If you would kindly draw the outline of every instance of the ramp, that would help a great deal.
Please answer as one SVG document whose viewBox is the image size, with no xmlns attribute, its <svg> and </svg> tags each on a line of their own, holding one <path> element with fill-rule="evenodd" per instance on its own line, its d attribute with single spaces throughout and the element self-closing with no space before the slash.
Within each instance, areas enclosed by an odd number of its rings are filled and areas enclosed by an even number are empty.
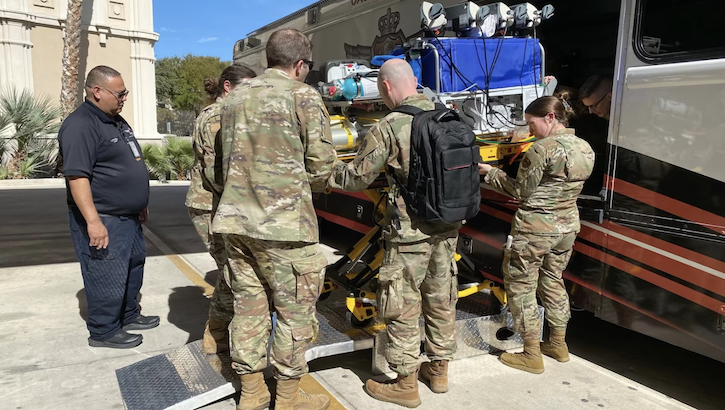
<svg viewBox="0 0 725 410">
<path fill-rule="evenodd" d="M 167 353 L 146 359 L 115 371 L 126 410 L 193 410 L 231 395 L 240 389 L 238 378 L 231 368 L 231 358 L 204 354 L 201 350 L 201 341 L 195 341 Z M 375 348 L 373 357 L 372 370 L 376 373 L 388 370 L 382 351 L 385 340 L 385 332 L 375 332 L 381 328 L 375 325 L 362 330 L 352 327 L 344 300 L 329 300 L 317 304 L 317 317 L 320 324 L 318 338 L 306 354 L 307 361 L 355 351 Z M 456 358 L 468 357 L 521 346 L 522 341 L 517 334 L 500 341 L 496 336 L 511 321 L 510 314 L 500 311 L 500 307 L 491 301 L 495 298 L 488 295 L 480 293 L 459 300 L 457 308 L 457 336 L 459 348 Z"/>
</svg>

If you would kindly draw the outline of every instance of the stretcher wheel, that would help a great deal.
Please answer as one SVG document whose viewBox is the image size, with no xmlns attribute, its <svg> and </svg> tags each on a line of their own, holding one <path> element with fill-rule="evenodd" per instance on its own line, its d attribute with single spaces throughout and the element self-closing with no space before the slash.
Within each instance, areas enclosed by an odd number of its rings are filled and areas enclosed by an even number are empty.
<svg viewBox="0 0 725 410">
<path fill-rule="evenodd" d="M 373 320 L 377 314 L 377 311 L 374 305 L 369 303 L 362 303 L 362 304 L 358 301 L 356 301 L 354 311 L 351 311 L 350 321 L 353 327 L 364 328 L 371 324 Z M 362 319 L 358 318 L 362 316 Z"/>
<path fill-rule="evenodd" d="M 355 327 L 360 328 L 364 328 L 370 325 L 372 322 L 374 318 L 371 318 L 365 319 L 361 321 L 359 320 L 353 315 L 352 317 L 351 315 L 351 324 Z"/>
<path fill-rule="evenodd" d="M 337 287 L 331 280 L 327 279 L 326 279 L 323 284 L 323 288 L 318 298 L 319 301 L 323 301 L 329 298 L 333 290 L 337 288 Z"/>
</svg>

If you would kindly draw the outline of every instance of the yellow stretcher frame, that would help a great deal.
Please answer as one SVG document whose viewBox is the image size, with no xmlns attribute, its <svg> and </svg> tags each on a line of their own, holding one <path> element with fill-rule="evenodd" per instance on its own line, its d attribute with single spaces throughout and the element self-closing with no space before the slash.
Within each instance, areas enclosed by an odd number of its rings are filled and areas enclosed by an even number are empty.
<svg viewBox="0 0 725 410">
<path fill-rule="evenodd" d="M 384 250 L 380 249 L 376 253 L 372 261 L 365 266 L 363 270 L 357 273 L 351 271 L 354 263 L 350 264 L 350 268 L 345 273 L 338 271 L 344 266 L 353 261 L 357 262 L 372 246 L 372 242 L 378 235 L 380 227 L 376 225 L 362 238 L 337 262 L 330 266 L 343 280 L 347 284 L 353 283 L 357 280 L 359 285 L 348 289 L 349 293 L 346 299 L 346 307 L 352 313 L 351 322 L 358 327 L 365 327 L 377 314 L 377 309 L 374 305 L 376 298 L 376 293 L 358 289 L 377 276 L 377 272 L 382 264 L 384 256 Z M 458 297 L 463 298 L 487 289 L 492 292 L 502 305 L 507 305 L 507 299 L 505 291 L 492 281 L 486 279 L 482 282 L 469 284 L 466 288 L 458 291 Z M 379 200 L 383 197 L 377 189 L 369 189 L 364 191 L 369 198 L 378 205 L 378 210 L 384 213 L 385 202 Z M 330 278 L 326 277 L 323 291 L 321 295 L 322 300 L 326 299 L 331 291 L 338 287 Z M 454 258 L 457 263 L 465 256 L 456 252 Z"/>
<path fill-rule="evenodd" d="M 377 276 L 377 272 L 383 260 L 384 250 L 379 250 L 372 261 L 359 273 L 352 272 L 352 268 L 372 246 L 371 241 L 378 235 L 380 227 L 375 226 L 357 243 L 353 246 L 352 250 L 330 267 L 340 268 L 351 261 L 350 268 L 340 276 L 348 284 L 356 282 L 363 285 L 373 278 Z M 520 159 L 535 141 L 535 137 L 529 136 L 514 143 L 494 140 L 486 140 L 481 136 L 477 137 L 482 162 L 495 166 L 502 166 L 507 163 L 512 164 L 516 159 Z M 375 293 L 364 291 L 356 287 L 351 289 L 346 301 L 346 306 L 351 313 L 353 323 L 361 327 L 370 322 L 377 314 L 377 310 L 374 304 L 376 297 Z M 485 290 L 490 290 L 503 306 L 507 304 L 507 297 L 503 288 L 487 279 L 482 282 L 469 284 L 466 288 L 459 290 L 458 297 L 463 298 Z M 383 193 L 378 189 L 368 189 L 364 192 L 377 207 L 376 211 L 385 213 L 385 201 L 381 201 Z M 326 277 L 325 286 L 321 298 L 326 298 L 333 289 L 337 288 L 336 284 Z M 355 156 L 355 152 L 347 152 L 338 154 L 338 159 L 346 162 L 352 160 Z M 465 256 L 456 253 L 454 258 L 457 262 Z M 344 117 L 336 115 L 335 120 L 341 121 Z"/>
</svg>

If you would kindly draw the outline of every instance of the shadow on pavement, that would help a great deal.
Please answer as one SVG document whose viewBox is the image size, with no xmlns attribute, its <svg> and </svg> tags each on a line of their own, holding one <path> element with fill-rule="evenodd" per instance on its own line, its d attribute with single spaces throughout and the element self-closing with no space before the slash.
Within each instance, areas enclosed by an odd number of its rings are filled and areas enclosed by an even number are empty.
<svg viewBox="0 0 725 410">
<path fill-rule="evenodd" d="M 385 375 L 373 376 L 372 371 L 372 364 L 373 360 L 372 353 L 372 349 L 368 349 L 322 358 L 316 359 L 308 363 L 310 372 L 314 372 L 334 368 L 342 368 L 350 370 L 360 381 L 360 389 L 362 390 L 365 381 L 372 378 L 379 381 L 390 379 Z M 363 369 L 369 365 L 369 369 Z"/>
<path fill-rule="evenodd" d="M 81 288 L 76 294 L 76 298 L 78 299 L 78 305 L 79 313 L 84 322 L 87 322 L 88 318 L 88 312 L 87 299 L 85 291 L 85 288 Z M 138 299 L 139 303 L 141 303 L 143 294 L 139 292 Z"/>
<path fill-rule="evenodd" d="M 576 312 L 572 316 L 567 332 L 567 342 L 572 353 L 578 356 L 696 408 L 702 410 L 719 410 L 725 408 L 725 391 L 722 387 L 722 374 L 725 374 L 725 364 L 715 360 L 599 319 L 589 312 Z"/>
<path fill-rule="evenodd" d="M 167 321 L 189 334 L 187 343 L 201 339 L 203 335 L 204 327 L 208 317 L 208 313 L 210 302 L 204 295 L 202 290 L 198 287 L 194 286 L 187 286 L 173 288 L 168 300 L 169 306 L 169 312 Z"/>
<path fill-rule="evenodd" d="M 83 288 L 78 291 L 76 295 L 78 302 L 79 313 L 84 322 L 87 322 L 88 318 L 88 313 L 87 300 L 85 290 L 85 288 Z"/>
</svg>

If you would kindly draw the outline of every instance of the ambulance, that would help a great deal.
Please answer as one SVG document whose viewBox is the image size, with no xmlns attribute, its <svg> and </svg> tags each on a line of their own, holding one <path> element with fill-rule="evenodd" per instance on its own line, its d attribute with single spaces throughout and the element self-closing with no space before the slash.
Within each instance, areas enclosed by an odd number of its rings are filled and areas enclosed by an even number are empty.
<svg viewBox="0 0 725 410">
<path fill-rule="evenodd" d="M 487 107 L 468 116 L 487 142 L 518 131 L 524 108 L 534 98 L 568 88 L 576 91 L 592 74 L 613 78 L 608 119 L 585 113 L 573 122 L 579 136 L 588 140 L 597 153 L 595 171 L 578 201 L 583 225 L 565 276 L 573 305 L 594 312 L 599 318 L 718 360 L 725 361 L 725 33 L 719 20 L 725 13 L 725 2 L 718 0 L 554 0 L 520 3 L 443 1 L 434 4 L 413 0 L 322 0 L 250 33 L 234 45 L 234 61 L 244 63 L 261 72 L 266 65 L 264 46 L 271 33 L 287 26 L 304 32 L 312 42 L 315 68 L 306 81 L 316 87 L 327 83 L 345 67 L 373 69 L 372 58 L 402 50 L 409 60 L 421 58 L 426 71 L 426 49 L 439 55 L 434 60 L 448 67 L 447 75 L 440 66 L 433 81 L 420 78 L 432 96 L 464 112 L 466 103 L 478 101 Z M 503 250 L 517 202 L 481 186 L 482 201 L 479 214 L 460 230 L 459 253 L 472 262 L 479 279 L 501 283 Z M 375 226 L 376 202 L 364 194 L 335 191 L 315 199 L 319 218 L 366 235 Z M 362 100 L 330 102 L 331 109 L 340 108 L 339 132 L 352 148 L 379 114 Z M 489 76 L 506 65 L 515 82 L 494 87 L 468 76 Z M 518 148 L 492 159 L 514 176 Z M 457 61 L 451 50 L 466 41 L 476 46 L 463 55 Z M 356 125 L 350 125 L 350 108 L 357 108 Z M 462 86 L 444 92 L 458 76 Z M 501 46 L 517 42 L 524 52 Z M 517 60 L 526 74 L 516 78 Z M 432 28 L 442 15 L 447 25 Z M 466 29 L 480 29 L 468 39 Z"/>
</svg>

